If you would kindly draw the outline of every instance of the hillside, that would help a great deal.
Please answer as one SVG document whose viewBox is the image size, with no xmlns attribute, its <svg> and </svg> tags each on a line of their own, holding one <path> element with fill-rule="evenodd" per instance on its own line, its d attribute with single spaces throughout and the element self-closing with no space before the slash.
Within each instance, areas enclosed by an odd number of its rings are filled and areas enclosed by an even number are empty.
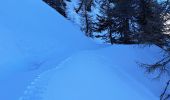
<svg viewBox="0 0 170 100">
<path fill-rule="evenodd" d="M 153 81 L 144 74 L 144 70 L 138 66 L 136 62 L 150 62 L 154 61 L 160 57 L 160 50 L 154 46 L 143 48 L 133 45 L 128 46 L 124 45 L 113 45 L 113 46 L 95 43 L 94 41 L 84 36 L 77 26 L 68 21 L 40 0 L 7 0 L 5 1 L 0 1 L 0 10 L 1 14 L 0 19 L 0 46 L 1 44 L 0 51 L 0 82 L 0 99 L 5 100 L 27 100 L 53 100 L 57 99 L 62 100 L 112 100 L 116 98 L 118 100 L 135 100 L 140 98 L 142 100 L 157 100 L 166 80 L 166 78 L 159 81 Z"/>
</svg>

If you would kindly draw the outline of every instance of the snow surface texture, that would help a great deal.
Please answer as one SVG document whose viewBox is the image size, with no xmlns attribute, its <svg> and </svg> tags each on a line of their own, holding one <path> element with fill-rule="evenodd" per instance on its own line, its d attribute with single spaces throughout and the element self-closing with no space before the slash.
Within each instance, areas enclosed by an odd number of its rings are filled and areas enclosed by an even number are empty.
<svg viewBox="0 0 170 100">
<path fill-rule="evenodd" d="M 136 61 L 148 62 L 155 61 L 159 56 L 159 49 L 155 47 L 147 48 L 143 49 L 132 46 L 115 45 L 115 46 L 100 45 L 95 43 L 84 36 L 82 32 L 74 25 L 69 22 L 40 0 L 6 0 L 4 1 L 0 1 L 0 53 L 0 100 L 72 100 L 137 100 L 135 99 L 144 100 L 158 100 L 161 89 L 164 85 L 162 81 L 152 81 L 146 77 L 136 63 Z"/>
<path fill-rule="evenodd" d="M 144 87 L 129 77 L 124 73 L 120 72 L 117 68 L 113 67 L 112 68 L 109 62 L 108 64 L 107 59 L 106 59 L 98 55 L 96 55 L 90 52 L 82 52 L 80 53 L 75 55 L 70 58 L 62 64 L 58 66 L 55 70 L 55 74 L 52 75 L 54 76 L 50 79 L 47 90 L 46 90 L 43 95 L 43 100 L 115 100 L 113 99 L 120 100 L 137 100 L 135 99 L 142 100 L 156 100 L 156 98 Z M 50 71 L 49 73 L 45 75 L 51 74 L 51 72 Z M 30 100 L 37 100 L 32 98 L 33 99 L 28 99 Z M 27 100 L 27 99 L 20 99 L 23 100 Z"/>
<path fill-rule="evenodd" d="M 81 50 L 92 49 L 96 49 L 99 47 L 90 40 L 87 41 L 87 39 L 80 30 L 68 21 L 58 14 L 52 9 L 40 0 L 6 0 L 4 1 L 0 1 L 0 60 L 0 100 L 17 100 L 24 90 L 27 85 L 37 76 L 43 71 L 47 69 L 52 68 L 58 64 L 58 63 L 66 58 L 73 53 Z"/>
<path fill-rule="evenodd" d="M 45 73 L 44 72 L 39 80 L 44 80 L 44 79 L 48 80 L 48 85 L 44 86 L 46 90 L 42 92 L 33 92 L 38 90 L 31 89 L 32 96 L 28 93 L 24 94 L 19 100 L 115 100 L 113 99 L 120 100 L 158 100 L 159 98 L 160 88 L 156 88 L 162 86 L 158 81 L 154 82 L 145 77 L 139 68 L 133 66 L 137 66 L 135 60 L 141 61 L 140 60 L 144 61 L 143 58 L 143 54 L 150 55 L 147 53 L 152 52 L 156 53 L 155 47 L 150 48 L 146 48 L 142 50 L 136 47 L 122 46 L 118 45 L 118 46 L 109 47 L 102 49 L 90 51 L 82 51 L 71 56 L 62 62 L 54 68 L 49 70 Z M 146 59 L 151 61 L 153 57 L 146 56 Z M 110 51 L 115 49 L 115 53 L 109 54 L 108 51 Z M 42 83 L 40 84 L 36 84 L 32 87 L 39 87 Z M 122 57 L 116 53 L 125 55 Z M 114 57 L 118 60 L 109 59 Z M 25 90 L 30 92 L 30 89 Z M 45 76 L 51 76 L 46 78 Z M 40 97 L 42 99 L 36 99 Z"/>
</svg>

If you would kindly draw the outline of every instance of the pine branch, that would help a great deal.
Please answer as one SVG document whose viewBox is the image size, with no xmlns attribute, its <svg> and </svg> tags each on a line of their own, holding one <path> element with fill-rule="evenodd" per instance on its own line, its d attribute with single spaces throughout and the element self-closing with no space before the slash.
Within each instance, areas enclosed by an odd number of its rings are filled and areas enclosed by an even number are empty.
<svg viewBox="0 0 170 100">
<path fill-rule="evenodd" d="M 170 94 L 168 94 L 165 98 L 165 95 L 167 91 L 168 87 L 170 84 L 170 79 L 167 83 L 165 88 L 164 89 L 164 90 L 160 96 L 160 100 L 168 100 L 169 97 L 170 99 Z"/>
</svg>

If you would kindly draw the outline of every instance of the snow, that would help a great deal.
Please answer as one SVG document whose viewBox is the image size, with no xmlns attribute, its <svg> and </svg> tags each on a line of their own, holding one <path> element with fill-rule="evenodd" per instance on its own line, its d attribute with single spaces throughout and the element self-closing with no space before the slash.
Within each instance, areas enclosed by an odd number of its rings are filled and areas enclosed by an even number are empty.
<svg viewBox="0 0 170 100">
<path fill-rule="evenodd" d="M 36 0 L 32 1 L 28 0 L 7 0 L 5 1 L 0 1 L 0 13 L 1 11 L 0 20 L 0 46 L 1 44 L 0 51 L 0 77 L 1 83 L 0 88 L 0 99 L 11 100 L 17 100 L 24 90 L 27 85 L 38 75 L 45 70 L 53 67 L 59 62 L 63 60 L 73 53 L 79 50 L 100 48 L 90 40 L 83 35 L 78 28 L 58 14 L 52 9 L 40 0 Z"/>
<path fill-rule="evenodd" d="M 111 100 L 115 99 L 120 100 L 133 100 L 137 99 L 142 100 L 156 100 L 152 93 L 148 92 L 148 90 L 141 86 L 142 85 L 136 82 L 130 77 L 124 73 L 120 72 L 117 68 L 110 65 L 106 59 L 98 55 L 94 54 L 90 52 L 82 52 L 73 56 L 68 60 L 67 61 L 56 68 L 52 78 L 50 79 L 47 90 L 45 91 L 43 96 L 44 100 L 69 100 L 67 99 L 74 100 Z"/>
<path fill-rule="evenodd" d="M 36 98 L 43 98 L 43 100 L 89 100 L 111 100 L 115 99 L 120 100 L 137 100 L 135 99 L 144 100 L 158 100 L 160 92 L 163 87 L 162 81 L 153 81 L 148 78 L 138 66 L 135 61 L 143 61 L 153 60 L 159 56 L 158 54 L 159 50 L 157 47 L 150 47 L 142 49 L 136 46 L 116 45 L 96 50 L 87 50 L 76 53 L 60 63 L 54 68 L 49 70 L 42 74 L 40 79 L 39 77 L 39 81 L 44 84 L 47 83 L 43 88 L 45 87 L 44 91 L 41 91 L 42 87 L 38 84 L 33 85 L 34 89 L 27 89 L 31 94 L 27 92 L 19 100 L 42 100 Z M 144 60 L 142 59 L 143 55 L 147 55 Z M 149 51 L 153 53 L 152 55 L 149 55 Z M 35 91 L 40 91 L 40 92 L 35 93 Z M 121 53 L 124 56 L 120 56 Z M 115 50 L 111 53 L 109 52 Z"/>
<path fill-rule="evenodd" d="M 78 27 L 67 20 L 57 13 L 46 4 L 39 0 L 6 0 L 0 2 L 0 56 L 0 100 L 58 100 L 115 100 L 113 99 L 122 100 L 158 100 L 161 90 L 164 85 L 165 79 L 158 81 L 153 81 L 145 75 L 143 70 L 139 68 L 136 62 L 152 62 L 159 58 L 161 54 L 159 48 L 151 46 L 153 47 L 140 48 L 136 46 L 114 45 L 113 46 L 98 44 L 84 36 L 84 34 L 80 31 Z"/>
</svg>

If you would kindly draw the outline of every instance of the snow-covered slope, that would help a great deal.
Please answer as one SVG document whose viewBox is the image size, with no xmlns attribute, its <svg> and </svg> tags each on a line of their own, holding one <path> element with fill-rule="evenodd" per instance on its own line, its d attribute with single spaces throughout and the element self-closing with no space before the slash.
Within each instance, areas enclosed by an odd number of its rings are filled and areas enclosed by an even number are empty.
<svg viewBox="0 0 170 100">
<path fill-rule="evenodd" d="M 91 54 L 91 52 L 82 52 L 80 53 L 75 55 L 68 59 L 54 70 L 48 72 L 45 76 L 52 74 L 47 86 L 47 90 L 39 96 L 43 96 L 43 100 L 115 100 L 113 99 L 120 100 L 137 100 L 135 99 L 142 100 L 156 100 L 156 98 L 143 87 L 138 83 L 137 83 L 130 77 L 126 74 L 121 72 L 120 70 L 116 68 L 116 65 L 110 65 L 107 60 L 103 57 L 95 54 Z M 30 95 L 24 97 L 20 100 L 37 100 L 36 98 L 38 97 L 36 93 L 31 94 L 27 93 L 24 95 Z M 40 78 L 44 79 L 44 76 Z"/>
<path fill-rule="evenodd" d="M 40 0 L 7 0 L 3 1 L 0 1 L 0 53 L 0 100 L 17 100 L 21 96 L 20 100 L 92 100 L 133 100 L 139 99 L 144 100 L 158 100 L 159 89 L 155 86 L 163 86 L 158 82 L 153 82 L 146 78 L 138 67 L 135 61 L 149 62 L 155 60 L 159 50 L 154 47 L 143 49 L 139 48 L 135 48 L 132 46 L 126 46 L 116 45 L 112 46 L 98 45 L 84 36 L 80 30 L 73 24 L 65 19 Z"/>
<path fill-rule="evenodd" d="M 58 63 L 73 53 L 81 50 L 90 49 L 94 49 L 98 48 L 97 45 L 83 35 L 77 27 L 70 22 L 65 19 L 44 3 L 40 0 L 4 0 L 6 1 L 1 0 L 0 3 L 0 83 L 0 100 L 14 100 L 20 96 L 25 88 L 41 70 L 45 70 L 54 67 Z"/>
<path fill-rule="evenodd" d="M 151 47 L 143 49 L 136 46 L 114 45 L 116 46 L 111 46 L 106 48 L 95 50 L 90 50 L 82 51 L 71 56 L 66 59 L 56 66 L 56 68 L 47 71 L 37 77 L 36 81 L 33 81 L 27 88 L 23 96 L 21 96 L 20 100 L 115 100 L 113 99 L 120 100 L 158 100 L 163 84 L 165 80 L 154 81 L 148 78 L 144 73 L 138 66 L 135 61 L 148 62 L 153 62 L 156 58 L 160 56 L 159 49 L 155 47 Z"/>
<path fill-rule="evenodd" d="M 9 54 L 11 59 L 12 54 L 16 54 L 19 50 L 18 58 L 20 56 L 24 56 L 27 58 L 31 57 L 33 61 L 34 60 L 36 61 L 39 59 L 43 57 L 44 58 L 48 56 L 50 57 L 55 54 L 59 56 L 58 59 L 61 59 L 62 57 L 67 55 L 68 53 L 73 52 L 80 49 L 86 48 L 95 48 L 94 44 L 90 41 L 87 41 L 87 40 L 79 30 L 69 22 L 61 16 L 57 14 L 54 10 L 49 7 L 40 0 L 7 0 L 5 1 L 1 1 L 0 4 L 0 10 L 1 14 L 0 19 L 0 26 L 2 26 L 0 31 L 1 39 L 2 37 L 1 42 L 0 42 L 2 46 L 6 45 L 5 46 L 4 48 L 2 47 L 1 53 L 5 56 Z M 10 61 L 7 59 L 8 63 Z M 12 50 L 10 49 L 14 49 L 14 51 Z M 10 51 L 5 51 L 8 50 Z M 13 56 L 16 57 L 15 55 Z"/>
</svg>

